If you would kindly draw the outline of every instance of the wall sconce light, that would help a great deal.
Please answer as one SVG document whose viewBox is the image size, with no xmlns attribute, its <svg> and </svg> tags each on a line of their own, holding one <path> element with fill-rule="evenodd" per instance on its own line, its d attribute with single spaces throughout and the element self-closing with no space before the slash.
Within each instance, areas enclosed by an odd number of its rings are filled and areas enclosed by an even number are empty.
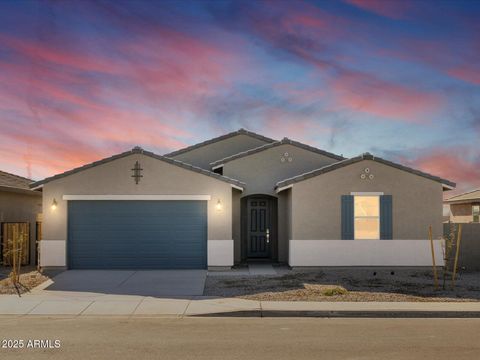
<svg viewBox="0 0 480 360">
<path fill-rule="evenodd" d="M 219 199 L 216 204 L 216 206 L 215 206 L 217 211 L 221 211 L 223 208 L 223 206 L 220 200 L 221 199 Z"/>
<path fill-rule="evenodd" d="M 58 204 L 57 203 L 56 199 L 54 198 L 52 202 L 51 208 L 52 210 L 56 210 Z"/>
</svg>

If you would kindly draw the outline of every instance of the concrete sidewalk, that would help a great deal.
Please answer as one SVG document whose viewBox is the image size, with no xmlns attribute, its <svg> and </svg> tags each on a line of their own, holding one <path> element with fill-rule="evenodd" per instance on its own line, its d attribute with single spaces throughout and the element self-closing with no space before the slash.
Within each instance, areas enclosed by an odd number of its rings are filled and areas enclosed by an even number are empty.
<svg viewBox="0 0 480 360">
<path fill-rule="evenodd" d="M 0 315 L 15 316 L 35 315 L 54 316 L 96 316 L 101 315 L 178 317 L 191 316 L 233 316 L 256 317 L 409 317 L 480 317 L 480 302 L 337 302 L 287 302 L 257 301 L 234 298 L 191 297 L 173 298 L 160 298 L 144 296 L 114 295 L 90 293 L 64 294 L 59 293 L 54 295 L 31 294 L 20 297 L 13 295 L 0 295 Z"/>
</svg>

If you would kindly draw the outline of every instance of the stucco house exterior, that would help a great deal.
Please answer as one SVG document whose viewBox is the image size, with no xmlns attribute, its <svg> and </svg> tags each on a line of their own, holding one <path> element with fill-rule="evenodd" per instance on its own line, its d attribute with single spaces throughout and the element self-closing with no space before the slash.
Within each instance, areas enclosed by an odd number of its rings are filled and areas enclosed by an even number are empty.
<svg viewBox="0 0 480 360">
<path fill-rule="evenodd" d="M 432 225 L 436 257 L 441 263 L 442 209 L 443 191 L 454 189 L 455 183 L 367 154 L 348 159 L 286 138 L 279 141 L 241 129 L 237 131 L 162 156 L 137 148 L 45 179 L 32 184 L 33 189 L 43 188 L 43 212 L 44 216 L 41 265 L 45 267 L 59 266 L 77 269 L 100 268 L 191 268 L 228 267 L 244 261 L 267 261 L 285 263 L 294 266 L 422 266 L 432 264 L 428 228 Z"/>
<path fill-rule="evenodd" d="M 480 189 L 476 189 L 451 197 L 445 201 L 445 204 L 449 205 L 450 209 L 450 221 L 454 223 L 480 223 Z"/>
<path fill-rule="evenodd" d="M 0 260 L 2 259 L 8 245 L 6 242 L 6 234 L 4 234 L 4 224 L 9 223 L 27 223 L 29 233 L 28 256 L 24 256 L 29 264 L 35 264 L 36 254 L 37 222 L 41 219 L 42 205 L 42 195 L 40 191 L 32 191 L 29 186 L 33 180 L 2 171 L 0 171 L 0 232 L 1 236 L 0 247 Z"/>
</svg>

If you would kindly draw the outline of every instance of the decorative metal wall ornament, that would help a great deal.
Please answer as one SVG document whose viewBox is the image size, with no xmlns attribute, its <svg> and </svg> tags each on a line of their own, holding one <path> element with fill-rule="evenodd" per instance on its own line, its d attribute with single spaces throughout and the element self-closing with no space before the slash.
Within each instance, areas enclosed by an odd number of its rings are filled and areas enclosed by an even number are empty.
<svg viewBox="0 0 480 360">
<path fill-rule="evenodd" d="M 138 184 L 143 176 L 141 172 L 143 171 L 139 162 L 137 160 L 133 168 L 131 170 L 133 171 L 133 175 L 130 177 L 133 177 L 135 181 L 136 184 Z"/>
<path fill-rule="evenodd" d="M 375 175 L 370 173 L 370 168 L 365 168 L 363 172 L 360 174 L 360 178 L 363 180 L 373 180 Z"/>
<path fill-rule="evenodd" d="M 281 155 L 280 160 L 283 163 L 288 162 L 286 161 L 291 162 L 293 161 L 293 159 L 292 155 L 287 152 L 285 152 L 285 153 Z"/>
</svg>

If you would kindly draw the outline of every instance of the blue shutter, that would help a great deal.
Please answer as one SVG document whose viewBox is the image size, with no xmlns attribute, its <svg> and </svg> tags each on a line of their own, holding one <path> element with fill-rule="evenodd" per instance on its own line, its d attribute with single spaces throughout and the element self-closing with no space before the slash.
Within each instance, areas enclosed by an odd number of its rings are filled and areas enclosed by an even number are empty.
<svg viewBox="0 0 480 360">
<path fill-rule="evenodd" d="M 392 195 L 381 195 L 380 198 L 380 239 L 385 240 L 391 240 L 393 237 L 393 227 L 392 204 Z"/>
<path fill-rule="evenodd" d="M 341 236 L 342 240 L 354 240 L 354 197 L 351 195 L 342 195 L 341 200 Z"/>
</svg>

